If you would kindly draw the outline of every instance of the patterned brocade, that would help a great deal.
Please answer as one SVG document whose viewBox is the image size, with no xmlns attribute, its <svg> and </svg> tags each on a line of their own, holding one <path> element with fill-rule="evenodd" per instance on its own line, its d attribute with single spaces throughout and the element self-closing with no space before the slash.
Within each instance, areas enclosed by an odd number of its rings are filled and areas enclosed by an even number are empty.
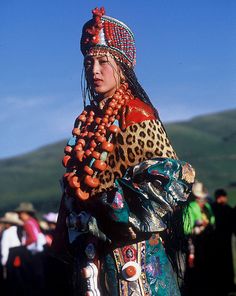
<svg viewBox="0 0 236 296">
<path fill-rule="evenodd" d="M 121 270 L 126 261 L 124 254 L 124 248 L 118 248 L 113 251 L 114 259 L 116 263 L 109 266 L 115 269 L 115 264 L 118 273 L 116 278 L 110 278 L 110 282 L 117 282 L 118 278 L 118 283 L 117 289 L 119 290 L 117 295 L 124 296 L 129 296 L 133 295 L 138 296 L 180 296 L 179 288 L 178 287 L 174 272 L 170 263 L 158 234 L 153 234 L 149 240 L 140 242 L 133 244 L 129 246 L 125 246 L 126 250 L 128 247 L 135 248 L 137 256 L 136 261 L 141 267 L 141 275 L 138 280 L 131 282 L 127 281 L 122 278 Z"/>
</svg>

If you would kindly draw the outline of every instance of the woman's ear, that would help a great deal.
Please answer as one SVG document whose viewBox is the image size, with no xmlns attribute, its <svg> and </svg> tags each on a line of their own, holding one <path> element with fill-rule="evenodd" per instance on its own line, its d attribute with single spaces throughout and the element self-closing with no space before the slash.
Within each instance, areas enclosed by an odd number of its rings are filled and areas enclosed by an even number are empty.
<svg viewBox="0 0 236 296">
<path fill-rule="evenodd" d="M 120 82 L 123 83 L 127 80 L 126 79 L 124 75 L 122 70 L 121 69 L 119 70 L 120 74 Z"/>
</svg>

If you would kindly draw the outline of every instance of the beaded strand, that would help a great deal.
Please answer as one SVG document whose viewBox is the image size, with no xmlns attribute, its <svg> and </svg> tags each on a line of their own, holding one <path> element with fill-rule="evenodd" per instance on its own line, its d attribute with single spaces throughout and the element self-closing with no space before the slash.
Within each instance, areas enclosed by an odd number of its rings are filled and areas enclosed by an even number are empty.
<svg viewBox="0 0 236 296">
<path fill-rule="evenodd" d="M 62 162 L 67 169 L 67 171 L 64 175 L 64 182 L 67 190 L 81 200 L 86 200 L 89 198 L 91 189 L 96 188 L 101 184 L 98 177 L 99 173 L 105 170 L 107 166 L 106 161 L 108 153 L 112 152 L 114 148 L 112 141 L 114 137 L 121 130 L 118 126 L 114 124 L 115 120 L 119 120 L 121 113 L 128 101 L 134 98 L 129 89 L 127 83 L 123 83 L 108 102 L 107 102 L 102 110 L 102 114 L 96 116 L 95 109 L 88 107 L 78 116 L 75 126 L 72 131 L 73 136 L 69 141 L 64 149 L 65 155 Z"/>
</svg>

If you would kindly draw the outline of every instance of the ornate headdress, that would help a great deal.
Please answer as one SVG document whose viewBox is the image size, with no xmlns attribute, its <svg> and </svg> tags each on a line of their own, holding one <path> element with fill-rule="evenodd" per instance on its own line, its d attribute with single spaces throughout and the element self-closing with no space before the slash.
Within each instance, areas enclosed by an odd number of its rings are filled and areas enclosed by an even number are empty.
<svg viewBox="0 0 236 296">
<path fill-rule="evenodd" d="M 134 36 L 131 30 L 123 23 L 118 20 L 108 16 L 104 15 L 105 11 L 103 7 L 101 8 L 96 8 L 92 10 L 93 18 L 84 25 L 82 33 L 81 42 L 81 50 L 84 56 L 88 55 L 93 55 L 102 54 L 109 51 L 115 59 L 126 64 L 131 68 L 133 68 L 136 62 L 136 50 L 135 45 Z"/>
</svg>

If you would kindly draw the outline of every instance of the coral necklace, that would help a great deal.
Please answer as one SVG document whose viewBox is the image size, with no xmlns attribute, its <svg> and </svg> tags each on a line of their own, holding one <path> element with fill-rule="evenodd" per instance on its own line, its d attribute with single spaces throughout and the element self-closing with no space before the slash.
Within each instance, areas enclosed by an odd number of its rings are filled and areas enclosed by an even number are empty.
<svg viewBox="0 0 236 296">
<path fill-rule="evenodd" d="M 75 196 L 81 200 L 87 200 L 90 196 L 91 189 L 96 188 L 100 185 L 98 174 L 106 169 L 107 166 L 106 161 L 108 153 L 113 151 L 114 147 L 112 141 L 114 137 L 120 130 L 118 126 L 114 124 L 115 120 L 120 120 L 121 117 L 125 110 L 125 107 L 128 101 L 134 98 L 130 90 L 127 83 L 123 83 L 115 93 L 105 104 L 103 109 L 101 110 L 94 106 L 87 106 L 75 122 L 75 126 L 72 131 L 73 136 L 68 142 L 64 150 L 65 154 L 62 163 L 67 168 L 67 172 L 64 175 L 64 182 L 68 195 Z"/>
</svg>

